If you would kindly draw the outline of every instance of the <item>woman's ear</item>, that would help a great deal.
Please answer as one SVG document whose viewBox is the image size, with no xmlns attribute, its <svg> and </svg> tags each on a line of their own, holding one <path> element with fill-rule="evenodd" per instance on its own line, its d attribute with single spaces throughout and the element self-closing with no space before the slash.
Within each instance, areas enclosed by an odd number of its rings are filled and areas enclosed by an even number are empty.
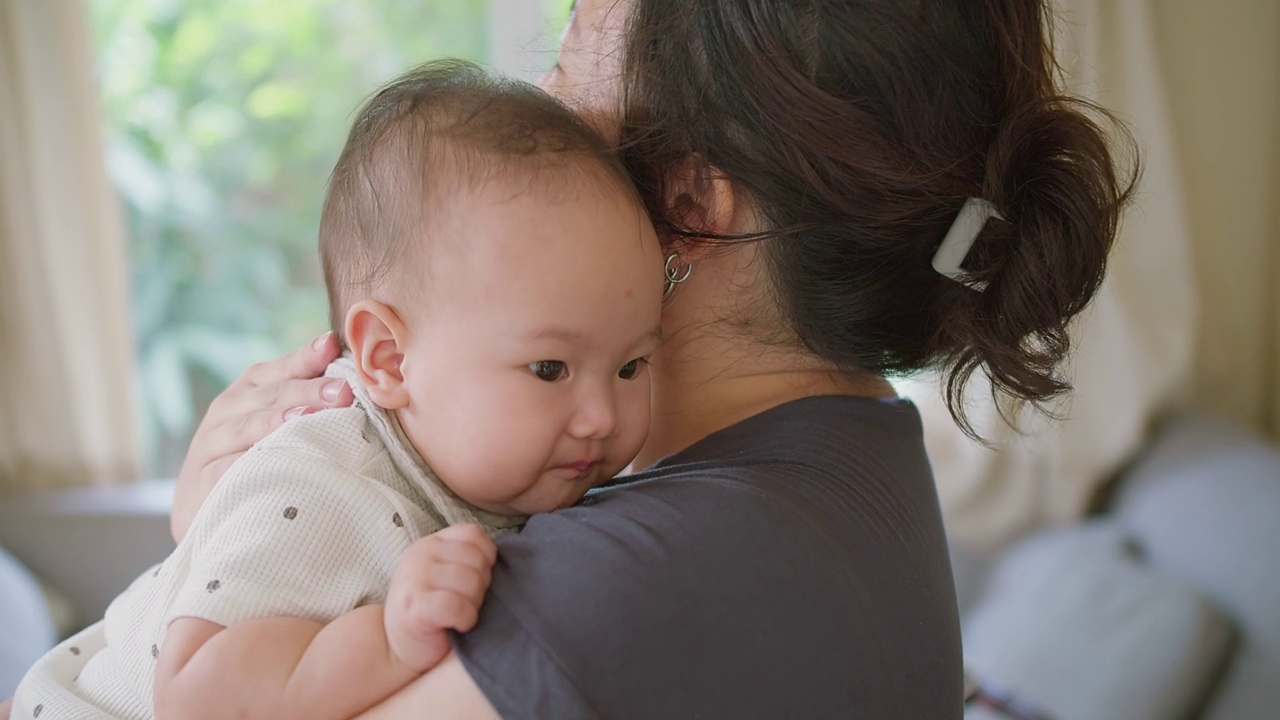
<svg viewBox="0 0 1280 720">
<path fill-rule="evenodd" d="M 401 367 L 407 330 L 395 311 L 385 304 L 375 300 L 366 299 L 357 302 L 348 310 L 344 325 L 347 342 L 353 355 L 358 376 L 366 388 L 372 400 L 384 409 L 394 410 L 408 405 L 408 392 Z"/>
<path fill-rule="evenodd" d="M 701 233 L 712 235 L 735 235 L 750 231 L 741 227 L 740 206 L 734 185 L 725 173 L 718 168 L 708 164 L 698 155 L 691 155 L 677 165 L 668 184 L 667 201 L 671 217 L 680 225 L 680 229 L 696 234 Z M 696 252 L 697 243 L 691 243 L 689 250 Z M 710 242 L 702 246 L 713 246 Z"/>
</svg>

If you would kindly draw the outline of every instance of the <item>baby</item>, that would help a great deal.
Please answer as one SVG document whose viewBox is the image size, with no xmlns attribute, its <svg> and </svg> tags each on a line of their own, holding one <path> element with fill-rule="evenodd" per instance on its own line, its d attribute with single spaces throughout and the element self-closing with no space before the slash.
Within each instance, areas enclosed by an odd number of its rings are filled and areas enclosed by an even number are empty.
<svg viewBox="0 0 1280 720">
<path fill-rule="evenodd" d="M 562 105 L 530 86 L 493 78 L 471 65 L 446 61 L 417 68 L 384 88 L 361 110 L 330 180 L 321 222 L 320 243 L 334 328 L 349 351 L 328 372 L 351 383 L 356 405 L 293 419 L 238 460 L 206 502 L 186 537 L 164 562 L 138 579 L 109 606 L 104 620 L 59 645 L 31 669 L 14 698 L 13 718 L 348 718 L 378 702 L 438 662 L 448 651 L 447 631 L 473 627 L 496 554 L 488 535 L 517 530 L 529 515 L 574 505 L 590 487 L 615 475 L 640 451 L 649 427 L 649 382 L 645 359 L 656 349 L 664 273 L 659 245 L 626 174 L 601 140 Z"/>
</svg>

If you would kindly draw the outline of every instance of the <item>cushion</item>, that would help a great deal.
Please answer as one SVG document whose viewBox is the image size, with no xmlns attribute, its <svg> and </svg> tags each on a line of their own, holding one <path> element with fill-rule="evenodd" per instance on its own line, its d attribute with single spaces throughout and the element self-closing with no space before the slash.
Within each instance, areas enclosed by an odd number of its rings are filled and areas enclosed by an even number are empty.
<svg viewBox="0 0 1280 720">
<path fill-rule="evenodd" d="M 1054 720 L 1163 720 L 1185 717 L 1199 706 L 1231 653 L 1232 626 L 1218 609 L 1185 583 L 1145 566 L 1117 525 L 1098 522 L 1034 536 L 1016 545 L 994 569 L 986 593 L 963 623 L 966 666 L 980 685 Z"/>
</svg>

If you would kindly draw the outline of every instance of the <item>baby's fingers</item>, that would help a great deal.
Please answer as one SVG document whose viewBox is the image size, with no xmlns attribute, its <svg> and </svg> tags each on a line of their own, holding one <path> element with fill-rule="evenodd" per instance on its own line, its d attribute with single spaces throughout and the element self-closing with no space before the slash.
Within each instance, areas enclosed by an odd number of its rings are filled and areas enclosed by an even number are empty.
<svg viewBox="0 0 1280 720">
<path fill-rule="evenodd" d="M 418 625 L 419 629 L 432 627 L 453 629 L 462 632 L 470 631 L 478 621 L 479 605 L 469 597 L 454 592 L 443 590 L 435 590 L 421 597 L 416 605 Z"/>
<path fill-rule="evenodd" d="M 472 543 L 454 542 L 437 542 L 428 544 L 419 553 L 407 554 L 401 562 L 425 569 L 440 564 L 463 565 L 480 569 L 491 569 L 495 557 L 483 547 Z"/>
<path fill-rule="evenodd" d="M 436 567 L 427 582 L 429 591 L 442 591 L 451 592 L 468 599 L 479 608 L 491 582 L 491 573 L 488 568 L 457 564 L 443 564 Z"/>
<path fill-rule="evenodd" d="M 495 544 L 482 527 L 476 524 L 459 524 L 446 527 L 427 537 L 432 538 L 443 545 L 460 545 L 474 547 L 482 552 L 486 564 L 491 566 L 496 561 L 497 549 Z"/>
</svg>

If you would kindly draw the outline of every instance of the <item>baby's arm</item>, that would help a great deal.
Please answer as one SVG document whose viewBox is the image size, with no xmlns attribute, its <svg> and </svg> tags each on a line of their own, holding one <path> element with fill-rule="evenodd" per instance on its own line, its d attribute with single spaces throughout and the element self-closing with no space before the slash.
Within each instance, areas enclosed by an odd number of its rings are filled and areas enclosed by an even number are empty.
<svg viewBox="0 0 1280 720">
<path fill-rule="evenodd" d="M 392 581 L 386 605 L 370 605 L 356 609 L 327 624 L 296 618 L 268 618 L 242 622 L 226 627 L 201 619 L 181 618 L 170 624 L 159 658 L 155 681 L 156 718 L 234 717 L 239 718 L 350 718 L 384 699 L 439 662 L 450 650 L 446 629 L 469 630 L 475 624 L 497 550 L 481 529 L 470 525 L 449 527 L 414 543 L 402 556 Z"/>
<path fill-rule="evenodd" d="M 350 717 L 412 679 L 417 674 L 389 652 L 382 628 L 382 606 L 361 607 L 327 625 L 299 618 L 270 618 L 246 621 L 227 628 L 205 620 L 184 617 L 170 624 L 158 663 L 155 680 L 155 709 L 157 718 L 195 718 Z"/>
</svg>

